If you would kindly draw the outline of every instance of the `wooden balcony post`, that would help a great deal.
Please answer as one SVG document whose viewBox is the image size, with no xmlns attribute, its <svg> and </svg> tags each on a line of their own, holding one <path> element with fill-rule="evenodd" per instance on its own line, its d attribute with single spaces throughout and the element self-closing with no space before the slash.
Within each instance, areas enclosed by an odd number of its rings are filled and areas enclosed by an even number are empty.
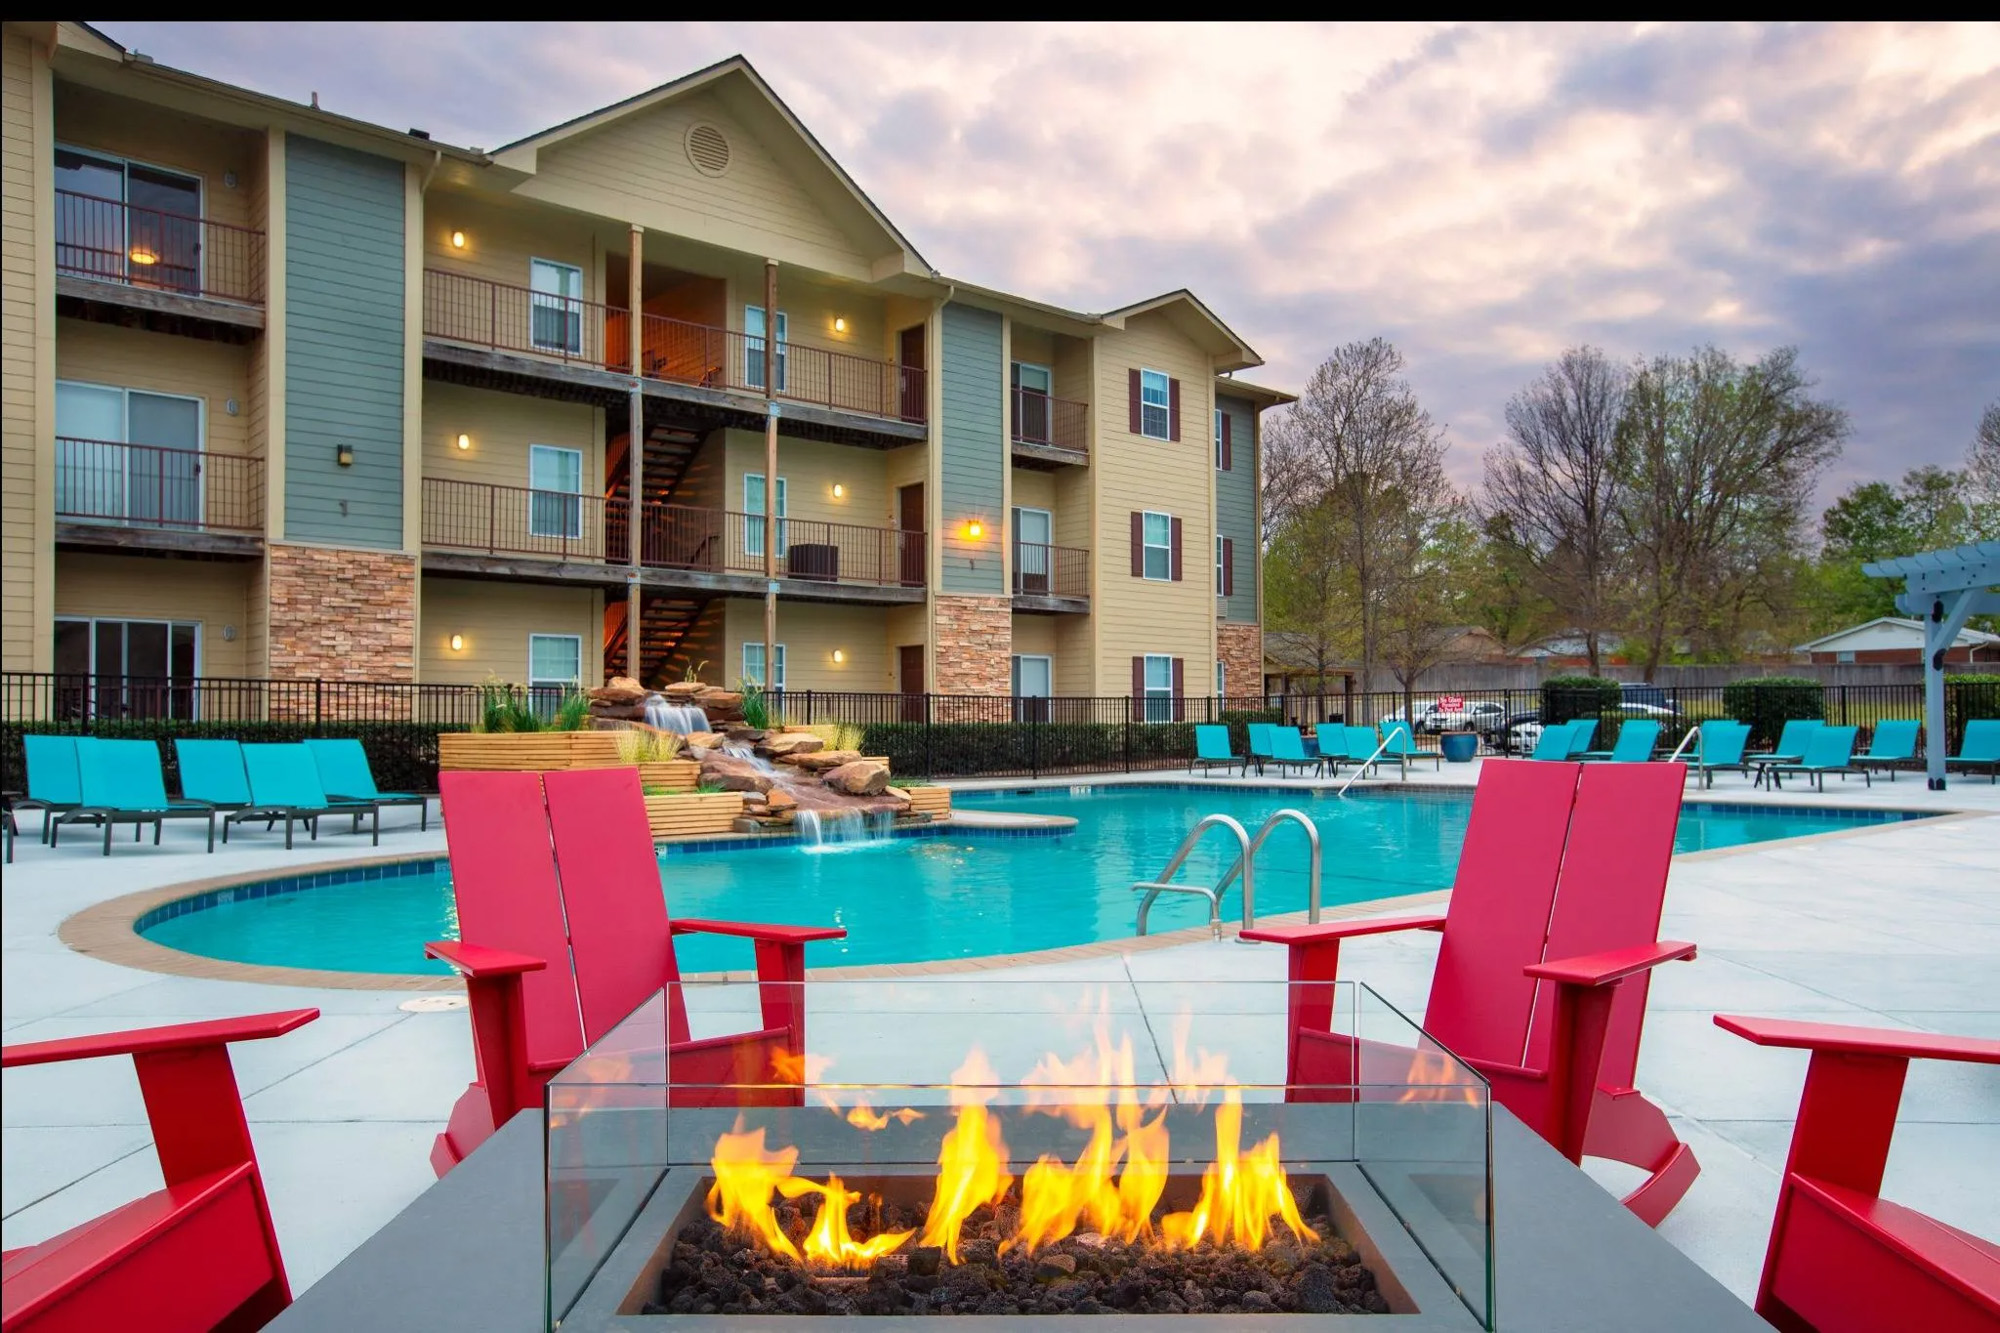
<svg viewBox="0 0 2000 1333">
<path fill-rule="evenodd" d="M 778 346 L 777 261 L 767 258 L 765 271 L 764 338 L 762 377 L 766 401 L 766 421 L 764 503 L 764 557 L 766 581 L 763 686 L 767 691 L 775 684 L 777 627 L 777 556 L 778 422 L 776 392 Z"/>
<path fill-rule="evenodd" d="M 628 266 L 628 368 L 631 378 L 628 412 L 628 448 L 629 490 L 627 515 L 629 568 L 626 593 L 627 601 L 626 676 L 638 681 L 643 668 L 640 623 L 643 609 L 639 583 L 642 554 L 641 526 L 644 512 L 644 461 L 645 445 L 644 402 L 641 380 L 643 331 L 642 304 L 643 228 L 634 223 L 630 229 L 630 256 Z"/>
</svg>

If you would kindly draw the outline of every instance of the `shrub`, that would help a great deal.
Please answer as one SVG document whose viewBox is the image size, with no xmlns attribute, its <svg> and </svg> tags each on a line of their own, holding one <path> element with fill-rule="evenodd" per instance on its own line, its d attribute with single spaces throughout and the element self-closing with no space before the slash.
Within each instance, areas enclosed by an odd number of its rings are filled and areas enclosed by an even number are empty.
<svg viewBox="0 0 2000 1333">
<path fill-rule="evenodd" d="M 1194 752 L 1194 721 L 1130 723 L 1120 722 L 979 722 L 926 724 L 921 722 L 872 723 L 863 728 L 862 751 L 888 757 L 893 773 L 938 777 L 1162 767 L 1187 764 Z M 1221 713 L 1216 720 L 1231 726 L 1232 745 L 1247 747 L 1247 723 L 1280 720 L 1274 709 Z"/>
<path fill-rule="evenodd" d="M 1824 716 L 1824 686 L 1815 678 L 1771 676 L 1736 681 L 1724 686 L 1723 699 L 1725 715 L 1751 727 L 1752 747 L 1774 745 L 1788 720 L 1822 720 Z"/>
<path fill-rule="evenodd" d="M 567 688 L 549 715 L 544 716 L 541 705 L 525 690 L 490 677 L 479 688 L 479 721 L 472 729 L 477 732 L 498 734 L 579 731 L 590 727 L 589 698 L 580 688 Z"/>
<path fill-rule="evenodd" d="M 633 728 L 623 728 L 614 733 L 621 757 L 626 763 L 639 764 L 666 762 L 678 757 L 683 747 L 682 737 L 674 733 Z"/>
<path fill-rule="evenodd" d="M 196 721 L 165 719 L 104 719 L 91 722 L 27 722 L 0 727 L 0 780 L 9 791 L 26 789 L 22 734 L 92 735 L 108 739 L 146 739 L 159 745 L 169 791 L 180 790 L 173 739 L 233 739 L 248 743 L 291 743 L 314 737 L 360 739 L 379 787 L 384 790 L 435 791 L 438 786 L 438 734 L 470 730 L 464 725 L 410 722 L 322 722 Z"/>
<path fill-rule="evenodd" d="M 1619 682 L 1611 679 L 1581 675 L 1548 677 L 1542 684 L 1541 716 L 1545 724 L 1553 725 L 1579 718 L 1605 718 L 1615 716 L 1622 700 Z"/>
<path fill-rule="evenodd" d="M 822 740 L 826 749 L 834 751 L 859 750 L 865 737 L 864 728 L 858 724 L 829 720 L 821 720 L 810 724 L 810 731 Z"/>
<path fill-rule="evenodd" d="M 1961 747 L 1966 722 L 1975 719 L 2000 719 L 2000 675 L 1992 674 L 1965 673 L 1945 676 L 1946 704 L 1946 726 L 1949 742 L 1948 753 L 1957 753 Z"/>
</svg>

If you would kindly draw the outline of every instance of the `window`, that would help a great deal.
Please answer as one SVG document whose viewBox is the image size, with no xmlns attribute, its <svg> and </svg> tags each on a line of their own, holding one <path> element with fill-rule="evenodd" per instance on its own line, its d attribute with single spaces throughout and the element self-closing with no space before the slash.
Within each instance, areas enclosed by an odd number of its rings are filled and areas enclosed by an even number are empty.
<svg viewBox="0 0 2000 1333">
<path fill-rule="evenodd" d="M 1028 363 L 1014 362 L 1011 370 L 1014 392 L 1013 438 L 1030 442 L 1049 443 L 1051 423 L 1050 395 L 1052 391 L 1052 371 L 1049 367 Z"/>
<path fill-rule="evenodd" d="M 1141 407 L 1141 433 L 1147 438 L 1166 440 L 1171 436 L 1169 377 L 1163 373 L 1142 369 L 1140 373 Z"/>
<path fill-rule="evenodd" d="M 583 455 L 580 450 L 543 445 L 531 445 L 529 452 L 529 485 L 533 492 L 530 498 L 529 527 L 531 536 L 575 540 L 582 536 L 581 500 Z"/>
<path fill-rule="evenodd" d="M 1015 548 L 1014 553 L 1015 591 L 1025 594 L 1045 595 L 1051 593 L 1052 519 L 1051 511 L 1017 506 L 1014 511 Z"/>
<path fill-rule="evenodd" d="M 759 390 L 764 387 L 764 352 L 766 332 L 765 310 L 759 306 L 746 306 L 744 323 L 745 337 L 745 385 Z M 776 391 L 783 394 L 787 387 L 788 329 L 787 312 L 779 310 L 776 317 Z"/>
<path fill-rule="evenodd" d="M 1172 579 L 1172 516 L 1162 513 L 1145 512 L 1142 521 L 1143 548 L 1142 567 L 1144 579 L 1165 581 Z"/>
<path fill-rule="evenodd" d="M 203 437 L 203 403 L 200 399 L 58 380 L 56 399 L 56 513 L 65 518 L 148 526 L 199 527 L 204 513 L 199 453 Z"/>
<path fill-rule="evenodd" d="M 1015 696 L 1014 717 L 1016 721 L 1049 721 L 1049 699 L 1052 694 L 1052 658 L 1048 655 L 1013 655 L 1011 677 L 1012 684 L 1011 693 Z"/>
<path fill-rule="evenodd" d="M 54 184 L 60 194 L 56 201 L 57 265 L 60 270 L 95 278 L 199 294 L 202 288 L 201 241 L 202 184 L 196 177 L 95 152 L 58 148 L 55 153 Z"/>
<path fill-rule="evenodd" d="M 1226 596 L 1225 540 L 1219 533 L 1215 538 L 1215 591 L 1218 596 Z"/>
<path fill-rule="evenodd" d="M 1854 664 L 1857 660 L 1856 655 L 1854 651 L 1836 651 L 1836 664 Z"/>
<path fill-rule="evenodd" d="M 201 625 L 197 622 L 60 618 L 54 622 L 54 658 L 58 716 L 65 718 L 97 717 L 194 718 L 198 710 L 194 682 L 199 675 Z"/>
<path fill-rule="evenodd" d="M 1213 445 L 1215 456 L 1215 467 L 1219 471 L 1228 469 L 1228 460 L 1224 452 L 1224 443 L 1226 428 L 1224 411 L 1219 407 L 1214 410 L 1213 433 Z"/>
<path fill-rule="evenodd" d="M 537 349 L 573 356 L 582 354 L 583 306 L 583 274 L 579 267 L 540 259 L 531 259 L 531 345 Z"/>
<path fill-rule="evenodd" d="M 1149 722 L 1165 722 L 1173 720 L 1173 658 L 1167 655 L 1147 655 L 1144 660 L 1144 719 Z"/>
<path fill-rule="evenodd" d="M 1215 694 L 1218 699 L 1226 698 L 1226 674 L 1223 662 L 1218 660 L 1215 666 Z"/>
<path fill-rule="evenodd" d="M 744 555 L 762 557 L 764 553 L 765 480 L 763 475 L 746 473 L 743 479 Z M 775 554 L 782 560 L 787 554 L 787 534 L 784 519 L 787 513 L 787 480 L 781 476 L 777 479 L 775 511 L 779 519 Z"/>
<path fill-rule="evenodd" d="M 779 643 L 774 645 L 776 664 L 774 679 L 766 683 L 764 666 L 765 644 L 759 641 L 744 643 L 742 647 L 742 665 L 741 680 L 748 684 L 780 691 L 786 688 L 786 645 Z"/>
<path fill-rule="evenodd" d="M 582 638 L 576 635 L 531 634 L 529 638 L 528 689 L 531 706 L 545 718 L 553 716 L 563 697 L 581 684 Z"/>
</svg>

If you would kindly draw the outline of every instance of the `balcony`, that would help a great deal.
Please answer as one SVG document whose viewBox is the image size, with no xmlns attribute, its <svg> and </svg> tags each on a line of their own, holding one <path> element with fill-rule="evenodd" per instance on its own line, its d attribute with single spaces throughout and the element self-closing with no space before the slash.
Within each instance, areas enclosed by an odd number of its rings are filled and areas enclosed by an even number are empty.
<svg viewBox="0 0 2000 1333">
<path fill-rule="evenodd" d="M 425 270 L 425 355 L 429 372 L 486 387 L 526 392 L 566 392 L 608 401 L 630 390 L 629 311 L 435 269 Z M 777 395 L 789 433 L 886 448 L 926 439 L 927 396 L 924 370 L 791 343 L 776 347 Z M 718 327 L 642 313 L 640 381 L 647 397 L 674 404 L 705 428 L 732 426 L 762 429 L 766 340 Z"/>
<path fill-rule="evenodd" d="M 55 194 L 57 296 L 61 313 L 123 321 L 135 310 L 147 324 L 173 333 L 179 320 L 199 322 L 204 337 L 222 332 L 242 340 L 264 326 L 266 240 L 263 231 L 130 205 L 113 200 L 58 189 Z"/>
<path fill-rule="evenodd" d="M 264 463 L 259 457 L 59 436 L 55 441 L 57 541 L 64 546 L 189 553 L 252 559 L 262 551 L 264 522 Z"/>
<path fill-rule="evenodd" d="M 628 503 L 621 499 L 433 478 L 424 479 L 422 528 L 427 570 L 465 576 L 623 587 L 628 576 Z M 778 521 L 778 568 L 782 595 L 806 600 L 899 603 L 922 601 L 925 572 L 924 533 L 784 517 Z M 760 596 L 764 590 L 764 516 L 650 502 L 640 507 L 642 584 L 649 589 Z"/>
<path fill-rule="evenodd" d="M 1016 463 L 1040 470 L 1050 470 L 1058 466 L 1082 466 L 1088 463 L 1088 405 L 1016 387 L 1012 391 L 1012 451 Z"/>
<path fill-rule="evenodd" d="M 1081 549 L 1018 541 L 1014 544 L 1012 588 L 1015 609 L 1023 612 L 1088 613 L 1090 596 L 1089 551 Z"/>
</svg>

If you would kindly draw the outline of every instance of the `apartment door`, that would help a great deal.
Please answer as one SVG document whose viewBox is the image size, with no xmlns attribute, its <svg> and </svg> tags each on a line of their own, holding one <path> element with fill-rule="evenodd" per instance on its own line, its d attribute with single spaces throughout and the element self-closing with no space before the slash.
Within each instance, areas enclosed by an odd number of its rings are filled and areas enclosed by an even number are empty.
<svg viewBox="0 0 2000 1333">
<path fill-rule="evenodd" d="M 921 483 L 898 487 L 899 564 L 900 582 L 905 586 L 922 587 L 926 581 L 926 558 L 924 530 L 926 519 L 925 486 Z"/>
<path fill-rule="evenodd" d="M 1014 420 L 1013 435 L 1015 439 L 1033 443 L 1051 443 L 1050 399 L 1053 379 L 1051 368 L 1039 365 L 1015 362 L 1012 367 Z"/>
<path fill-rule="evenodd" d="M 1052 514 L 1047 510 L 1017 507 L 1014 512 L 1015 549 L 1014 553 L 1015 591 L 1025 594 L 1046 595 L 1051 591 L 1052 529 Z"/>
<path fill-rule="evenodd" d="M 925 359 L 926 329 L 923 324 L 902 330 L 899 335 L 900 393 L 900 414 L 906 420 L 923 420 L 926 415 Z"/>
<path fill-rule="evenodd" d="M 60 380 L 56 386 L 57 514 L 67 518 L 128 523 L 151 527 L 198 527 L 202 521 L 203 489 L 200 474 L 201 402 L 197 399 Z"/>
<path fill-rule="evenodd" d="M 925 647 L 921 644 L 899 646 L 898 652 L 899 690 L 902 696 L 902 716 L 904 721 L 922 721 L 924 717 L 925 669 Z"/>
</svg>

